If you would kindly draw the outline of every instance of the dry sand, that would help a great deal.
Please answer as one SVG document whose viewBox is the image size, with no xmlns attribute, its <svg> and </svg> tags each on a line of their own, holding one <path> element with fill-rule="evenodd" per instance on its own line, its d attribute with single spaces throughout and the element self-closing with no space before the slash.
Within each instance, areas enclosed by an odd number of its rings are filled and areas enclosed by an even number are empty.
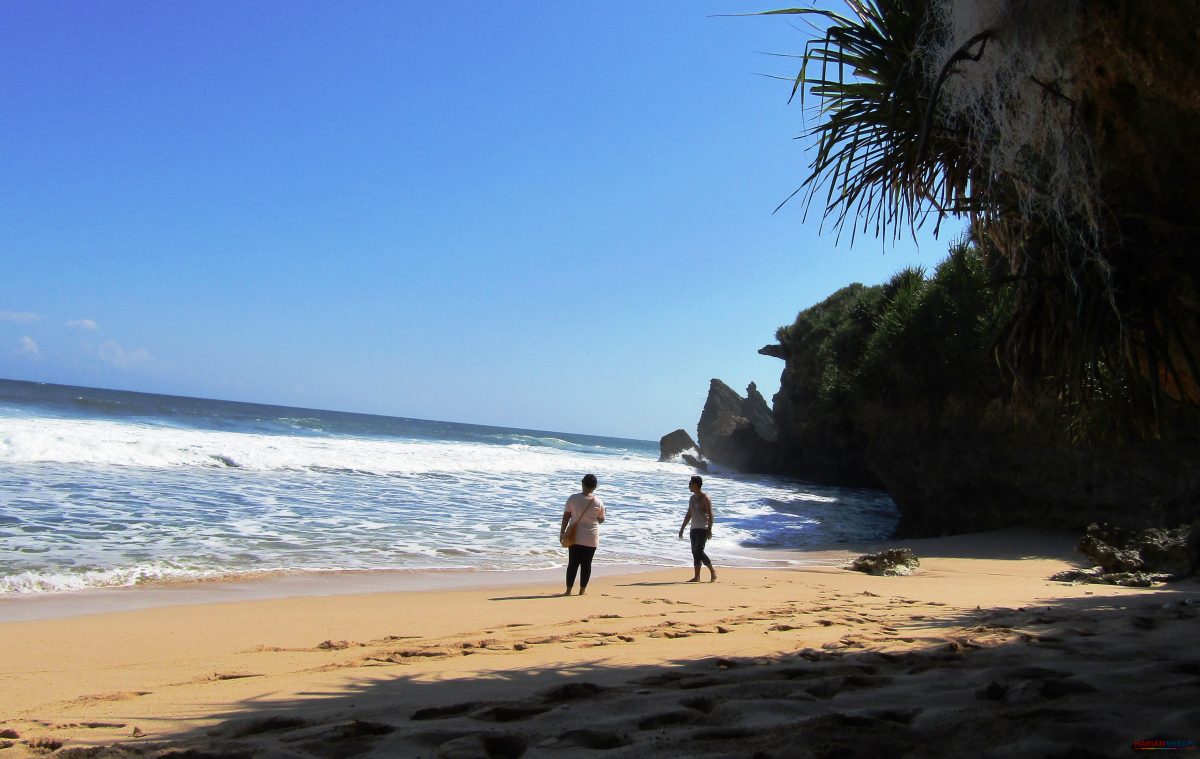
<svg viewBox="0 0 1200 759">
<path fill-rule="evenodd" d="M 165 607 L 0 625 L 0 757 L 55 756 L 473 757 L 840 756 L 1127 756 L 1136 740 L 1200 740 L 1200 583 L 1194 579 L 1150 590 L 1048 582 L 1051 573 L 1079 564 L 1069 534 L 1006 531 L 951 539 L 906 542 L 923 561 L 917 575 L 876 578 L 840 569 L 720 569 L 719 583 L 686 584 L 691 568 L 594 578 L 588 596 L 558 597 L 559 584 L 277 599 Z"/>
</svg>

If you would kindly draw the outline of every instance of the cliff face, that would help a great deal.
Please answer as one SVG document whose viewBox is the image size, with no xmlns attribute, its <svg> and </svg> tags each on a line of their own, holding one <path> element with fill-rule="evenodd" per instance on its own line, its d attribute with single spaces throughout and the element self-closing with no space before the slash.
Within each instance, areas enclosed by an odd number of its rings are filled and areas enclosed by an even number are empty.
<svg viewBox="0 0 1200 759">
<path fill-rule="evenodd" d="M 921 219 L 920 198 L 971 221 L 971 245 L 958 245 L 930 279 L 920 270 L 903 271 L 882 287 L 849 286 L 804 312 L 761 352 L 786 362 L 774 406 L 777 441 L 748 439 L 744 451 L 721 454 L 753 471 L 776 471 L 821 481 L 884 485 L 901 508 L 903 534 L 929 535 L 1014 525 L 1078 527 L 1101 520 L 1130 527 L 1169 526 L 1200 517 L 1200 259 L 1196 253 L 1200 163 L 1200 1 L 1154 3 L 1114 0 L 1074 3 L 1027 0 L 931 0 L 883 7 L 881 20 L 841 19 L 806 47 L 805 62 L 838 60 L 848 39 L 861 44 L 862 76 L 881 85 L 868 88 L 799 76 L 824 107 L 813 133 L 830 152 L 817 157 L 806 187 L 829 191 L 826 219 L 899 223 Z M 714 425 L 722 440 L 748 438 L 748 424 Z"/>
<path fill-rule="evenodd" d="M 885 287 L 850 286 L 798 316 L 795 324 L 779 331 L 780 343 L 760 350 L 785 362 L 775 406 L 780 443 L 766 458 L 794 476 L 848 484 L 877 483 L 888 491 L 901 511 L 899 535 L 928 536 L 1027 525 L 1080 529 L 1097 520 L 1130 527 L 1171 526 L 1200 517 L 1200 452 L 1194 416 L 1185 408 L 1175 409 L 1178 433 L 1169 439 L 1086 444 L 1073 442 L 1061 427 L 1061 405 L 1048 401 L 1036 409 L 1013 404 L 988 348 L 995 343 L 985 300 L 974 300 L 978 282 L 988 275 L 965 249 L 951 256 L 929 280 L 902 273 Z"/>
<path fill-rule="evenodd" d="M 1132 528 L 1176 526 L 1200 518 L 1200 448 L 1195 441 L 1147 442 L 1117 446 L 1072 446 L 1050 438 L 1018 435 L 984 427 L 941 427 L 916 430 L 898 426 L 878 432 L 867 455 L 867 465 L 894 499 L 902 515 L 896 534 L 903 537 L 935 536 L 1016 526 L 1042 526 L 1081 530 L 1094 521 Z"/>
<path fill-rule="evenodd" d="M 777 445 L 768 458 L 771 463 L 769 470 L 817 482 L 881 488 L 882 484 L 865 462 L 867 441 L 838 400 L 822 397 L 821 388 L 825 383 L 827 371 L 822 363 L 820 346 L 834 331 L 833 323 L 839 323 L 855 310 L 866 288 L 859 284 L 853 284 L 839 291 L 823 302 L 805 311 L 789 329 L 780 331 L 781 343 L 760 348 L 759 353 L 784 360 L 780 389 L 773 399 L 774 413 L 778 430 Z M 760 466 L 768 470 L 765 460 Z"/>
<path fill-rule="evenodd" d="M 1200 517 L 1200 425 L 1187 408 L 1172 409 L 1174 434 L 1156 440 L 1074 443 L 1061 424 L 1062 405 L 1051 399 L 1036 407 L 1014 404 L 989 348 L 995 341 L 987 300 L 977 297 L 986 274 L 980 261 L 962 249 L 940 266 L 932 278 L 904 271 L 884 287 L 849 286 L 799 315 L 795 323 L 778 331 L 779 342 L 759 351 L 784 361 L 780 390 L 774 399 L 775 441 L 756 433 L 749 409 L 758 405 L 714 379 L 699 429 L 700 448 L 713 462 L 744 471 L 782 474 L 830 484 L 877 486 L 887 489 L 901 511 L 899 535 L 930 536 L 1014 526 L 1046 526 L 1080 529 L 1097 520 L 1127 527 L 1174 526 Z"/>
</svg>

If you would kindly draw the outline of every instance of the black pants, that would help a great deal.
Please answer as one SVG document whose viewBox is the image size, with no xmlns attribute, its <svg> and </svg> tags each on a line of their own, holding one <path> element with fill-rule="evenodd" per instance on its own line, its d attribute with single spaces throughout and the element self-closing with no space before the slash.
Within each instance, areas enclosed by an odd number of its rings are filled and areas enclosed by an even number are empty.
<svg viewBox="0 0 1200 759">
<path fill-rule="evenodd" d="M 581 590 L 586 588 L 590 579 L 592 560 L 597 548 L 573 543 L 568 549 L 568 563 L 566 573 L 566 585 L 568 590 L 573 588 L 577 572 L 579 573 Z"/>
<path fill-rule="evenodd" d="M 690 544 L 694 562 L 694 566 L 698 569 L 701 564 L 712 570 L 713 566 L 711 561 L 704 550 L 706 544 L 710 534 L 709 529 L 692 529 L 690 532 Z"/>
</svg>

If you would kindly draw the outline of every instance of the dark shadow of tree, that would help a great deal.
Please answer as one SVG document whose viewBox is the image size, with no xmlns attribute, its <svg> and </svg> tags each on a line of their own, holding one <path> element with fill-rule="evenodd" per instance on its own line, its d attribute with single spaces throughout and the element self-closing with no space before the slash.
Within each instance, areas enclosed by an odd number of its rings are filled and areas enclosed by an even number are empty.
<svg viewBox="0 0 1200 759">
<path fill-rule="evenodd" d="M 1136 740 L 1153 739 L 1200 740 L 1200 654 L 1193 645 L 1199 631 L 1200 582 L 1194 578 L 1162 588 L 1064 600 L 1047 606 L 951 611 L 920 623 L 938 634 L 910 647 L 876 646 L 849 636 L 828 649 L 802 649 L 772 657 L 722 657 L 633 666 L 598 664 L 494 670 L 469 680 L 430 680 L 405 673 L 403 665 L 373 670 L 360 683 L 335 691 L 301 693 L 296 699 L 244 702 L 211 716 L 215 727 L 172 735 L 171 742 L 74 751 L 76 757 L 170 756 L 175 757 L 494 757 L 602 755 L 608 757 L 694 756 L 765 757 L 1034 756 L 1082 758 L 1125 754 Z"/>
</svg>

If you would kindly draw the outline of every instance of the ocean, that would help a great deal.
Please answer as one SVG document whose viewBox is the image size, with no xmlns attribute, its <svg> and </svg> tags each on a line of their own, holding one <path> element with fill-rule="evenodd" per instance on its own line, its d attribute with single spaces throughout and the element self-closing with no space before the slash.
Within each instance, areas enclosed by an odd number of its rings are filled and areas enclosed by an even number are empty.
<svg viewBox="0 0 1200 759">
<path fill-rule="evenodd" d="M 691 567 L 687 541 L 677 539 L 693 470 L 679 462 L 659 463 L 656 442 L 14 381 L 0 380 L 0 597 L 288 574 L 381 570 L 535 570 L 563 566 L 566 552 L 556 544 L 563 504 L 586 472 L 595 473 L 608 512 L 596 563 Z M 716 523 L 708 551 L 719 565 L 764 566 L 764 548 L 790 552 L 803 564 L 803 548 L 879 540 L 893 531 L 899 514 L 886 494 L 870 490 L 824 487 L 782 478 L 715 472 L 706 475 L 705 489 L 713 499 Z"/>
</svg>

